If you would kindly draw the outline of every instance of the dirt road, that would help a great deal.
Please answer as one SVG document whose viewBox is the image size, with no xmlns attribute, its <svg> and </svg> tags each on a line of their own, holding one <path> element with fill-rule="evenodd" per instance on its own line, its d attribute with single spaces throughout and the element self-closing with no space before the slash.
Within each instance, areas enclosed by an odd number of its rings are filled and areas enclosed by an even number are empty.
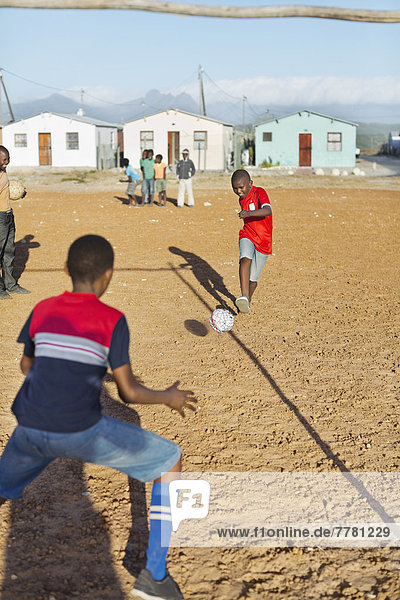
<svg viewBox="0 0 400 600">
<path fill-rule="evenodd" d="M 1 305 L 1 439 L 3 448 L 15 424 L 9 407 L 23 379 L 17 367 L 21 349 L 15 340 L 34 303 L 70 287 L 62 268 L 70 241 L 89 231 L 106 236 L 116 249 L 115 277 L 103 300 L 125 312 L 131 329 L 131 354 L 134 371 L 146 385 L 161 389 L 178 379 L 196 392 L 203 409 L 185 420 L 161 407 L 132 410 L 120 404 L 112 378 L 105 382 L 103 398 L 106 413 L 136 422 L 181 444 L 185 471 L 338 471 L 342 467 L 355 471 L 398 471 L 400 466 L 398 321 L 400 180 L 321 178 L 268 179 L 274 218 L 274 254 L 267 262 L 249 315 L 235 317 L 234 336 L 219 336 L 208 327 L 209 312 L 224 298 L 230 304 L 239 291 L 237 271 L 237 202 L 224 175 L 195 180 L 196 207 L 179 210 L 174 206 L 130 209 L 122 202 L 124 186 L 106 175 L 90 175 L 86 183 L 62 182 L 63 174 L 48 174 L 48 179 L 25 175 L 30 194 L 23 202 L 13 203 L 17 225 L 17 267 L 22 273 L 20 283 L 32 290 L 31 296 L 17 296 Z M 107 469 L 60 459 L 27 488 L 25 500 L 0 508 L 2 600 L 125 600 L 145 557 L 149 488 Z M 188 600 L 240 600 L 400 599 L 400 549 L 201 549 L 172 549 L 170 565 Z M 169 185 L 169 199 L 177 199 L 175 183 Z"/>
</svg>

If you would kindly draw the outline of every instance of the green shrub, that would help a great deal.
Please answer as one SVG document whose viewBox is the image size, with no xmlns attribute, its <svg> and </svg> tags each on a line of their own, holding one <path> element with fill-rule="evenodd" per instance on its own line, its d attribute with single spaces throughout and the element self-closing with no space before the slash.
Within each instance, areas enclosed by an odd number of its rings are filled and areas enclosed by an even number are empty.
<svg viewBox="0 0 400 600">
<path fill-rule="evenodd" d="M 268 160 L 266 159 L 261 163 L 260 167 L 263 168 L 269 168 L 275 166 L 280 166 L 280 162 L 278 161 L 275 163 L 273 163 L 272 159 L 269 155 Z"/>
</svg>

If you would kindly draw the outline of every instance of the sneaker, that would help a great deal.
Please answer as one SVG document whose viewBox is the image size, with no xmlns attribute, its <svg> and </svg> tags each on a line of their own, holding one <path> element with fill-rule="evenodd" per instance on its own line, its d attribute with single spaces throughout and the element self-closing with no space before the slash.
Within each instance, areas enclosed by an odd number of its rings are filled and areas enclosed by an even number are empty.
<svg viewBox="0 0 400 600">
<path fill-rule="evenodd" d="M 163 580 L 159 581 L 154 580 L 150 572 L 146 569 L 142 569 L 137 579 L 131 592 L 132 595 L 145 600 L 185 600 L 178 585 L 171 576 L 167 569 L 165 578 Z"/>
<path fill-rule="evenodd" d="M 12 299 L 9 293 L 5 290 L 0 290 L 0 299 Z"/>
<path fill-rule="evenodd" d="M 249 313 L 250 309 L 250 304 L 248 298 L 245 296 L 241 296 L 235 300 L 235 304 L 240 312 L 243 313 Z"/>
<path fill-rule="evenodd" d="M 16 293 L 21 294 L 27 294 L 31 293 L 30 291 L 24 288 L 18 284 L 16 284 L 11 288 L 6 291 L 10 294 Z"/>
</svg>

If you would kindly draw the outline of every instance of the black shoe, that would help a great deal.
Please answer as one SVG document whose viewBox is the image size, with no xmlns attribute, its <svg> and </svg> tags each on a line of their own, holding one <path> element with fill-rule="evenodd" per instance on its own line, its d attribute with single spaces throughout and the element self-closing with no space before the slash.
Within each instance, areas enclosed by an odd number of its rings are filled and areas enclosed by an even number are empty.
<svg viewBox="0 0 400 600">
<path fill-rule="evenodd" d="M 24 288 L 18 284 L 16 284 L 11 288 L 6 291 L 10 294 L 16 293 L 21 294 L 27 294 L 31 293 L 30 291 Z"/>
<path fill-rule="evenodd" d="M 178 585 L 167 571 L 164 579 L 160 581 L 154 580 L 150 572 L 146 569 L 142 569 L 131 591 L 131 594 L 139 598 L 146 600 L 185 600 Z"/>
<path fill-rule="evenodd" d="M 5 290 L 0 290 L 0 299 L 12 299 L 9 293 Z"/>
</svg>

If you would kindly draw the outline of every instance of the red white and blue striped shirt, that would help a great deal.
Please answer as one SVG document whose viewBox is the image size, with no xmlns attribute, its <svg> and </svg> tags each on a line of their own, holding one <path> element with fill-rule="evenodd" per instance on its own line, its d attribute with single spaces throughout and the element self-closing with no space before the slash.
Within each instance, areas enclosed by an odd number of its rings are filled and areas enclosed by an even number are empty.
<svg viewBox="0 0 400 600">
<path fill-rule="evenodd" d="M 64 294 L 44 300 L 35 307 L 24 326 L 17 341 L 25 344 L 24 354 L 36 359 L 15 399 L 12 409 L 19 423 L 24 426 L 54 432 L 72 432 L 84 430 L 94 425 L 101 417 L 100 396 L 102 381 L 108 366 L 113 370 L 129 362 L 129 331 L 125 316 L 119 311 L 103 303 L 93 294 L 64 292 Z"/>
</svg>

